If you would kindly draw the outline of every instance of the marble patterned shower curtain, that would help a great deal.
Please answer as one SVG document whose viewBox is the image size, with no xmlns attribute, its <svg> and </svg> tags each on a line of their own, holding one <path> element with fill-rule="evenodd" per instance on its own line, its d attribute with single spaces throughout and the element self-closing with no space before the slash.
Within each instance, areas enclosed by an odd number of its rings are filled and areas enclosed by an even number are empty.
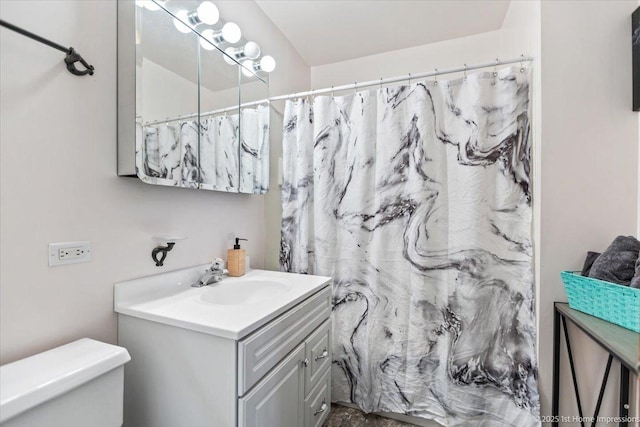
<svg viewBox="0 0 640 427">
<path fill-rule="evenodd" d="M 240 114 L 233 114 L 204 118 L 200 121 L 192 120 L 140 127 L 141 136 L 137 140 L 143 142 L 137 151 L 138 173 L 143 180 L 156 184 L 232 192 L 263 194 L 268 191 L 269 163 L 269 107 L 260 105 L 255 108 L 243 108 Z"/>
<path fill-rule="evenodd" d="M 280 263 L 283 271 L 333 276 L 333 331 L 332 400 L 354 403 L 367 412 L 388 411 L 436 420 L 445 426 L 539 426 L 539 403 L 535 349 L 534 285 L 532 271 L 530 157 L 529 71 L 510 67 L 497 73 L 478 73 L 459 80 L 417 83 L 336 97 L 316 97 L 311 106 L 305 99 L 287 103 L 284 116 L 283 148 L 282 229 Z"/>
</svg>

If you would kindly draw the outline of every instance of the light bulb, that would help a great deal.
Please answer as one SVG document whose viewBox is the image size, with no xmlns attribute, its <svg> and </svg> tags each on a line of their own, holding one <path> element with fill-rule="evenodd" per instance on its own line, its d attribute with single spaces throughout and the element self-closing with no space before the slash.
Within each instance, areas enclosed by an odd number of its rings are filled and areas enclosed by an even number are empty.
<svg viewBox="0 0 640 427">
<path fill-rule="evenodd" d="M 255 74 L 253 73 L 254 69 L 254 63 L 252 60 L 248 59 L 242 62 L 242 74 L 246 76 L 247 77 L 251 77 Z"/>
<path fill-rule="evenodd" d="M 252 41 L 250 41 L 245 44 L 244 49 L 244 55 L 249 59 L 257 59 L 260 55 L 261 50 L 258 44 Z"/>
<path fill-rule="evenodd" d="M 268 73 L 270 73 L 274 70 L 276 66 L 276 62 L 274 58 L 268 55 L 265 56 L 260 59 L 260 69 Z"/>
<path fill-rule="evenodd" d="M 222 29 L 222 35 L 227 42 L 232 43 L 237 43 L 241 38 L 241 31 L 240 27 L 236 24 L 232 22 L 227 22 Z"/>
<path fill-rule="evenodd" d="M 215 43 L 214 38 L 214 34 L 215 36 L 214 30 L 210 29 L 206 29 L 208 30 L 204 30 L 201 34 L 202 36 L 200 39 L 200 43 L 201 47 L 207 50 L 214 50 L 217 43 Z"/>
<path fill-rule="evenodd" d="M 143 1 L 143 6 L 147 9 L 151 11 L 155 11 L 160 10 L 160 6 L 154 2 L 150 0 L 147 0 Z"/>
<path fill-rule="evenodd" d="M 217 7 L 212 2 L 208 1 L 204 1 L 198 6 L 197 10 L 197 16 L 200 22 L 204 23 L 208 25 L 212 25 L 218 22 L 219 18 L 219 12 Z"/>
<path fill-rule="evenodd" d="M 236 63 L 230 58 L 235 58 L 235 49 L 231 47 L 230 47 L 226 49 L 225 50 L 226 55 L 223 56 L 224 61 L 228 64 L 230 65 L 234 65 Z"/>
<path fill-rule="evenodd" d="M 149 10 L 150 11 L 156 11 L 160 9 L 160 7 L 156 2 L 149 0 L 136 0 L 135 2 L 136 6 L 145 8 Z M 158 0 L 158 2 L 163 3 L 161 2 Z"/>
<path fill-rule="evenodd" d="M 174 18 L 173 23 L 177 30 L 183 33 L 187 33 L 191 32 L 191 28 L 187 25 L 182 22 L 188 21 L 188 12 L 185 10 L 178 10 L 175 15 L 178 19 Z"/>
</svg>

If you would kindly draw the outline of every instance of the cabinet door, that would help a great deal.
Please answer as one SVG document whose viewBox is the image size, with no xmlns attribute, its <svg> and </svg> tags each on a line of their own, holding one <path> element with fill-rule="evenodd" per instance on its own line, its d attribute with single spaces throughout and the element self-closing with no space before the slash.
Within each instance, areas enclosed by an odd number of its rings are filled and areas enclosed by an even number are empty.
<svg viewBox="0 0 640 427">
<path fill-rule="evenodd" d="M 299 427 L 304 425 L 304 374 L 302 365 L 305 354 L 304 342 L 302 343 L 288 356 L 281 362 L 246 395 L 239 400 L 238 410 L 239 414 L 239 427 Z"/>
</svg>

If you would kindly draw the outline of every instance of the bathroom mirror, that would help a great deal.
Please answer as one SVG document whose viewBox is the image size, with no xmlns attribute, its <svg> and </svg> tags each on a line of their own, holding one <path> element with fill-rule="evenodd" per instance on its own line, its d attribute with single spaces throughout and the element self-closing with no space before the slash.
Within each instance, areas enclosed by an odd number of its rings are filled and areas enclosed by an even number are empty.
<svg viewBox="0 0 640 427">
<path fill-rule="evenodd" d="M 174 0 L 168 2 L 119 0 L 118 5 L 118 175 L 135 176 L 149 184 L 262 195 L 268 191 L 269 115 L 267 73 L 260 68 L 261 51 L 258 44 L 242 38 L 240 28 L 234 23 L 225 22 L 214 4 L 208 1 Z"/>
</svg>

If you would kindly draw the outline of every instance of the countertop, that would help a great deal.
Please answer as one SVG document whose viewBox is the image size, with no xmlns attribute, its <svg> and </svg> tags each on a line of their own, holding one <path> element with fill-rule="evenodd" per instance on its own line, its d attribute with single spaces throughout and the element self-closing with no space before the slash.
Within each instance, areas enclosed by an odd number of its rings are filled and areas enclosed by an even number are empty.
<svg viewBox="0 0 640 427">
<path fill-rule="evenodd" d="M 308 275 L 261 270 L 251 270 L 241 277 L 225 277 L 221 282 L 198 288 L 189 286 L 210 266 L 207 264 L 127 281 L 115 284 L 114 309 L 117 313 L 201 332 L 228 339 L 239 340 L 330 284 L 330 277 Z M 242 281 L 275 282 L 286 284 L 287 291 L 271 294 L 264 294 L 260 298 L 234 304 L 220 305 L 206 301 L 216 301 L 210 296 L 219 291 L 233 293 L 232 287 L 240 285 Z"/>
</svg>

